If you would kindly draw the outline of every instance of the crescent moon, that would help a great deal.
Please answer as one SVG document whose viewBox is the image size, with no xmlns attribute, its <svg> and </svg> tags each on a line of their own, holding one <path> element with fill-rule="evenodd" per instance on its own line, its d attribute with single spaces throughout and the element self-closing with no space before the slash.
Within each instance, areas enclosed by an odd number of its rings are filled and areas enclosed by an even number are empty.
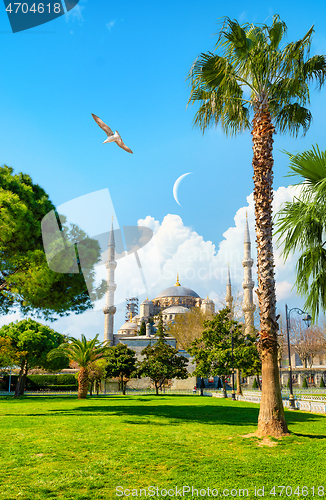
<svg viewBox="0 0 326 500">
<path fill-rule="evenodd" d="M 183 178 L 192 173 L 193 172 L 189 172 L 182 175 L 175 181 L 173 188 L 173 195 L 176 202 L 181 206 L 181 205 L 178 200 L 177 195 L 178 188 Z"/>
</svg>

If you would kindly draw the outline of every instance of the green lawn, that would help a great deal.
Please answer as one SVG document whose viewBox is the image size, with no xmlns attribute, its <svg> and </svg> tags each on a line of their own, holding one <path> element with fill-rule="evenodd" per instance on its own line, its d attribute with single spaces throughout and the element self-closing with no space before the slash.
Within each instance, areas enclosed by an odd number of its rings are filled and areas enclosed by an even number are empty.
<svg viewBox="0 0 326 500">
<path fill-rule="evenodd" d="M 81 499 L 89 500 L 123 498 L 116 495 L 117 485 L 129 490 L 130 498 L 145 498 L 145 489 L 152 484 L 162 496 L 149 496 L 147 490 L 147 498 L 163 498 L 164 489 L 170 490 L 168 498 L 172 498 L 172 489 L 179 488 L 177 498 L 197 498 L 196 491 L 180 496 L 183 485 L 206 491 L 206 495 L 222 495 L 223 489 L 234 490 L 231 496 L 239 496 L 239 489 L 248 488 L 249 498 L 255 498 L 253 488 L 265 486 L 264 497 L 273 498 L 269 493 L 274 485 L 293 487 L 283 491 L 283 497 L 297 498 L 306 496 L 306 498 L 321 497 L 324 491 L 317 486 L 325 486 L 326 419 L 323 415 L 287 411 L 286 416 L 292 435 L 277 441 L 268 441 L 275 446 L 262 445 L 262 439 L 241 437 L 255 431 L 259 410 L 258 405 L 198 396 L 111 396 L 93 397 L 79 402 L 75 396 L 27 396 L 15 401 L 12 397 L 0 397 L 1 433 L 0 500 Z M 277 496 L 282 491 L 276 487 Z"/>
</svg>

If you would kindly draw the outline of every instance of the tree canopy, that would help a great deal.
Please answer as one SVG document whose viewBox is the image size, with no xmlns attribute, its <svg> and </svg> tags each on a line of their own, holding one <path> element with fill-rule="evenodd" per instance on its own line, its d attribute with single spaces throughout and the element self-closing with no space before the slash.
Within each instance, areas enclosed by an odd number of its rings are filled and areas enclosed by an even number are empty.
<svg viewBox="0 0 326 500">
<path fill-rule="evenodd" d="M 194 358 L 196 362 L 196 367 L 194 374 L 202 377 L 215 376 L 219 376 L 222 380 L 225 393 L 225 386 L 226 378 L 231 375 L 233 369 L 240 369 L 246 372 L 259 360 L 259 356 L 256 344 L 256 336 L 243 336 L 243 326 L 236 321 L 230 319 L 230 310 L 226 308 L 217 313 L 212 319 L 204 322 L 204 330 L 201 336 L 193 341 L 188 351 Z"/>
<path fill-rule="evenodd" d="M 125 396 L 126 385 L 130 378 L 137 376 L 136 370 L 137 360 L 135 352 L 126 345 L 120 342 L 118 345 L 110 347 L 107 352 L 105 357 L 106 359 L 106 377 L 119 377 L 120 388 Z"/>
<path fill-rule="evenodd" d="M 87 396 L 89 381 L 89 372 L 92 368 L 92 364 L 99 359 L 103 358 L 109 347 L 103 344 L 105 343 L 100 343 L 98 339 L 98 333 L 92 340 L 87 340 L 84 334 L 81 334 L 81 339 L 70 337 L 56 349 L 48 353 L 48 360 L 51 361 L 63 356 L 67 359 L 76 362 L 79 368 L 78 379 L 78 399 L 85 399 Z"/>
<path fill-rule="evenodd" d="M 157 341 L 153 345 L 149 344 L 143 349 L 141 353 L 144 358 L 140 364 L 138 371 L 139 375 L 145 376 L 150 378 L 154 384 L 156 390 L 156 394 L 158 395 L 158 391 L 163 385 L 167 381 L 173 378 L 185 379 L 189 376 L 186 367 L 188 360 L 184 356 L 178 355 L 178 350 L 174 348 L 167 343 L 164 325 L 161 314 L 156 334 Z"/>
<path fill-rule="evenodd" d="M 20 367 L 19 377 L 16 388 L 16 396 L 24 392 L 25 381 L 29 370 L 33 368 L 42 368 L 51 371 L 66 368 L 69 364 L 64 356 L 58 357 L 50 361 L 47 356 L 49 352 L 58 347 L 64 342 L 65 337 L 47 326 L 35 321 L 31 319 L 16 321 L 4 326 L 0 329 L 0 337 L 3 339 L 9 339 L 13 351 L 15 356 L 15 361 Z"/>
<path fill-rule="evenodd" d="M 48 319 L 52 319 L 54 315 L 64 316 L 72 312 L 80 313 L 93 306 L 85 283 L 84 275 L 72 273 L 63 274 L 55 272 L 49 269 L 44 251 L 41 227 L 41 221 L 50 211 L 55 209 L 46 192 L 27 175 L 22 173 L 15 174 L 12 168 L 3 165 L 0 169 L 0 225 L 1 229 L 0 250 L 1 261 L 0 268 L 0 314 L 7 314 L 16 310 L 25 315 L 34 315 Z M 66 241 L 88 240 L 87 249 L 92 255 L 91 260 L 94 265 L 100 258 L 100 248 L 98 242 L 91 240 L 77 226 L 64 224 L 60 226 Z M 105 291 L 105 286 L 103 282 L 96 290 L 100 297 Z M 90 268 L 87 277 L 89 282 L 95 281 Z"/>
</svg>

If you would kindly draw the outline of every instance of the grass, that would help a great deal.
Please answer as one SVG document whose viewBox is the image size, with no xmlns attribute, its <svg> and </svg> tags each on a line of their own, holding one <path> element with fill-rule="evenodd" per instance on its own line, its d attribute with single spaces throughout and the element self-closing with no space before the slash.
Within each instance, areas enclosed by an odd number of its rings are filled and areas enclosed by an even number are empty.
<svg viewBox="0 0 326 500">
<path fill-rule="evenodd" d="M 0 397 L 1 432 L 0 437 L 0 500 L 31 500 L 56 499 L 91 500 L 120 498 L 116 494 L 116 486 L 133 489 L 140 496 L 140 489 L 152 485 L 160 489 L 187 486 L 198 488 L 234 489 L 232 496 L 239 496 L 238 489 L 248 488 L 249 498 L 254 498 L 254 488 L 265 486 L 264 497 L 273 498 L 269 493 L 274 485 L 292 486 L 294 492 L 297 486 L 309 487 L 307 498 L 313 498 L 311 487 L 326 486 L 321 468 L 326 446 L 326 417 L 322 415 L 286 411 L 286 417 L 292 434 L 280 440 L 263 441 L 254 437 L 246 438 L 242 436 L 255 432 L 259 408 L 255 404 L 195 396 L 150 396 L 121 396 L 93 397 L 80 402 L 75 396 L 27 396 L 16 400 L 11 397 Z M 196 498 L 195 491 L 193 497 L 186 493 L 182 498 Z M 315 497 L 320 496 L 315 488 Z"/>
</svg>

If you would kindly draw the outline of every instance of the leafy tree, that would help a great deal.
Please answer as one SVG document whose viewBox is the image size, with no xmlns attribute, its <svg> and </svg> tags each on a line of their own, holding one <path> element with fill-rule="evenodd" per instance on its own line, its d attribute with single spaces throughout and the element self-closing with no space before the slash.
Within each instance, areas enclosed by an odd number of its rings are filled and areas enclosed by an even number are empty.
<svg viewBox="0 0 326 500">
<path fill-rule="evenodd" d="M 242 325 L 236 321 L 230 319 L 230 310 L 226 308 L 217 313 L 212 319 L 204 322 L 205 329 L 202 333 L 201 337 L 194 340 L 191 345 L 188 351 L 194 358 L 196 362 L 196 367 L 194 374 L 202 377 L 215 376 L 219 376 L 222 381 L 223 387 L 224 397 L 227 397 L 226 390 L 226 378 L 231 375 L 234 368 L 240 369 L 244 371 L 249 371 L 251 367 L 259 357 L 255 342 L 255 336 L 250 336 L 244 337 L 242 330 Z M 233 359 L 232 356 L 232 342 L 233 344 Z"/>
<path fill-rule="evenodd" d="M 139 332 L 139 336 L 146 336 L 146 326 L 145 321 L 142 321 L 141 326 Z"/>
<path fill-rule="evenodd" d="M 108 349 L 108 347 L 98 341 L 98 333 L 94 339 L 88 341 L 83 333 L 81 335 L 81 340 L 69 337 L 68 342 L 60 345 L 59 347 L 48 354 L 48 359 L 51 361 L 59 357 L 65 356 L 68 359 L 74 362 L 79 366 L 78 381 L 78 399 L 86 399 L 89 385 L 89 372 L 94 362 L 101 358 L 103 358 Z"/>
<path fill-rule="evenodd" d="M 106 356 L 106 378 L 113 377 L 119 377 L 120 388 L 125 396 L 126 386 L 127 382 L 132 378 L 136 376 L 136 366 L 137 360 L 135 352 L 126 345 L 120 342 L 118 345 L 110 347 Z"/>
<path fill-rule="evenodd" d="M 30 319 L 18 321 L 3 326 L 0 330 L 0 338 L 9 339 L 15 354 L 16 361 L 20 368 L 18 380 L 16 386 L 15 397 L 24 394 L 26 379 L 29 370 L 33 368 L 42 368 L 50 371 L 54 371 L 68 367 L 67 359 L 63 356 L 59 357 L 55 360 L 49 361 L 47 355 L 50 351 L 60 346 L 65 340 L 64 336 L 56 332 L 47 326 Z"/>
<path fill-rule="evenodd" d="M 326 311 L 326 252 L 324 235 L 326 230 L 326 151 L 320 151 L 317 145 L 310 150 L 293 155 L 287 153 L 290 159 L 289 171 L 288 176 L 296 179 L 296 186 L 301 187 L 292 202 L 285 202 L 275 217 L 279 237 L 278 242 L 283 248 L 282 253 L 285 262 L 296 251 L 300 252 L 296 267 L 296 286 L 298 291 L 306 300 L 303 309 L 309 311 L 314 320 L 318 317 L 320 310 Z"/>
<path fill-rule="evenodd" d="M 19 357 L 17 353 L 17 352 L 13 346 L 11 341 L 10 338 L 4 337 L 0 337 L 0 370 L 5 369 L 11 367 L 16 364 L 19 363 Z"/>
<path fill-rule="evenodd" d="M 98 242 L 90 239 L 75 225 L 69 226 L 63 222 L 61 229 L 62 235 L 67 242 L 84 240 L 83 251 L 83 256 L 89 265 L 89 270 L 83 270 L 84 274 L 72 272 L 65 274 L 58 273 L 50 270 L 44 251 L 41 227 L 41 222 L 45 215 L 55 209 L 47 194 L 41 187 L 34 183 L 28 175 L 21 173 L 14 175 L 12 168 L 5 166 L 0 168 L 0 218 L 1 230 L 0 253 L 1 257 L 0 272 L 0 313 L 5 314 L 17 310 L 26 316 L 32 314 L 49 319 L 54 315 L 64 316 L 72 312 L 80 313 L 93 306 L 86 287 L 84 275 L 89 283 L 95 283 L 92 266 L 100 259 L 100 248 Z M 105 293 L 105 286 L 103 282 L 99 288 L 93 287 L 96 298 Z M 58 261 L 64 261 L 64 255 L 58 255 Z M 55 228 L 48 228 L 54 232 Z M 63 216 L 60 221 L 65 221 Z"/>
<path fill-rule="evenodd" d="M 188 360 L 183 356 L 178 355 L 178 350 L 169 345 L 166 340 L 165 330 L 162 318 L 162 315 L 160 315 L 156 336 L 157 339 L 154 345 L 149 344 L 143 349 L 141 353 L 144 358 L 139 367 L 138 374 L 150 378 L 154 384 L 156 391 L 156 395 L 158 395 L 158 391 L 166 381 L 174 378 L 181 379 L 185 379 L 189 376 L 186 367 Z"/>
<path fill-rule="evenodd" d="M 204 321 L 211 318 L 211 315 L 205 314 L 198 308 L 193 308 L 185 314 L 177 315 L 173 323 L 169 324 L 167 328 L 167 332 L 170 336 L 174 337 L 177 341 L 178 347 L 186 350 L 196 338 L 200 337 L 202 332 L 204 328 Z"/>
<path fill-rule="evenodd" d="M 105 359 L 100 359 L 91 363 L 90 364 L 88 368 L 88 380 L 90 384 L 90 396 L 92 396 L 94 388 L 98 396 L 99 393 L 101 381 L 105 378 Z"/>
<path fill-rule="evenodd" d="M 226 18 L 220 31 L 216 47 L 220 54 L 210 52 L 202 54 L 197 58 L 190 71 L 191 92 L 189 102 L 200 104 L 195 117 L 195 125 L 199 126 L 203 132 L 210 126 L 220 124 L 225 133 L 232 134 L 251 129 L 253 144 L 254 193 L 256 228 L 258 280 L 258 296 L 260 312 L 260 348 L 262 356 L 262 380 L 263 386 L 257 432 L 259 436 L 270 435 L 277 437 L 288 432 L 282 402 L 277 361 L 277 330 L 276 301 L 272 239 L 273 163 L 273 136 L 276 130 L 297 136 L 301 129 L 305 134 L 310 125 L 312 117 L 307 107 L 309 103 L 309 84 L 315 80 L 320 87 L 324 84 L 326 72 L 326 56 L 315 55 L 309 58 L 309 51 L 313 34 L 313 26 L 300 40 L 280 46 L 287 29 L 285 23 L 275 14 L 271 26 L 247 24 L 241 26 L 237 21 Z"/>
</svg>

